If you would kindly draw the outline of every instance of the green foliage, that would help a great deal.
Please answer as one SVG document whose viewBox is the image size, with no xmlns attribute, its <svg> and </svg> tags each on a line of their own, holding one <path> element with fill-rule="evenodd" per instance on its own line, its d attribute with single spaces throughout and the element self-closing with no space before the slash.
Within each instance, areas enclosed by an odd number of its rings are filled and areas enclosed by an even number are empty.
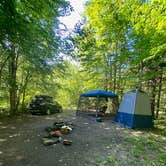
<svg viewBox="0 0 166 166">
<path fill-rule="evenodd" d="M 119 95 L 120 99 L 126 91 L 130 90 L 137 86 L 148 92 L 154 104 L 156 103 L 156 110 L 161 111 L 164 107 L 164 94 L 163 90 L 166 86 L 164 69 L 165 63 L 166 38 L 165 1 L 159 0 L 155 0 L 144 2 L 137 0 L 91 0 L 87 2 L 84 18 L 84 23 L 78 27 L 74 36 L 61 37 L 57 32 L 58 24 L 58 16 L 68 15 L 72 9 L 68 1 L 60 0 L 38 0 L 34 1 L 20 0 L 5 0 L 0 2 L 0 27 L 1 31 L 0 36 L 0 88 L 1 96 L 4 104 L 9 105 L 7 98 L 12 98 L 16 100 L 15 105 L 26 105 L 31 97 L 36 94 L 41 94 L 45 93 L 54 97 L 58 97 L 59 101 L 67 108 L 72 108 L 76 107 L 79 94 L 84 91 L 92 89 L 104 89 L 113 91 Z M 67 54 L 66 57 L 72 53 L 71 63 L 63 61 L 60 51 Z"/>
<path fill-rule="evenodd" d="M 57 99 L 62 105 L 63 107 L 64 108 L 68 110 L 71 109 L 76 109 L 76 108 L 78 101 L 80 93 L 84 91 L 88 84 L 88 83 L 86 84 L 84 80 L 86 79 L 86 76 L 84 72 L 78 72 L 80 71 L 79 66 L 79 64 L 74 64 L 74 62 L 71 63 L 70 61 L 66 60 L 65 63 L 65 70 L 62 76 L 58 79 L 58 83 L 60 86 L 58 90 Z"/>
<path fill-rule="evenodd" d="M 50 1 L 42 0 L 29 1 L 25 0 L 5 0 L 0 2 L 0 27 L 1 31 L 0 36 L 0 48 L 1 52 L 0 61 L 0 76 L 1 88 L 5 84 L 9 93 L 10 101 L 10 108 L 12 111 L 16 110 L 20 102 L 20 96 L 24 96 L 22 97 L 25 98 L 27 89 L 31 79 L 37 84 L 42 81 L 42 77 L 48 78 L 50 73 L 51 74 L 57 64 L 62 61 L 59 55 L 59 38 L 61 37 L 56 34 L 56 30 L 59 22 L 57 18 L 60 16 L 68 15 L 72 9 L 68 1 L 62 0 L 48 0 Z M 37 75 L 40 75 L 36 81 L 33 77 Z M 49 85 L 45 81 L 45 85 Z M 48 86 L 44 88 L 48 90 Z"/>
<path fill-rule="evenodd" d="M 156 127 L 156 132 L 161 135 L 166 136 L 166 123 L 165 118 L 166 120 L 166 115 L 164 114 L 159 114 L 159 115 L 158 119 L 155 119 L 154 123 L 155 129 Z"/>
<path fill-rule="evenodd" d="M 123 93 L 136 87 L 136 86 L 147 92 L 151 98 L 154 105 L 152 110 L 154 113 L 155 107 L 155 103 L 163 103 L 164 100 L 161 98 L 162 92 L 166 85 L 164 77 L 165 77 L 164 71 L 165 63 L 165 53 L 166 49 L 165 45 L 166 41 L 166 30 L 165 11 L 166 1 L 154 0 L 146 2 L 143 2 L 139 0 L 127 0 L 125 1 L 121 0 L 117 1 L 113 0 L 92 0 L 87 3 L 85 14 L 84 24 L 75 39 L 77 49 L 74 53 L 74 55 L 79 61 L 85 70 L 93 77 L 101 78 L 104 83 L 99 86 L 103 89 L 107 89 L 119 93 L 120 99 Z M 156 109 L 162 109 L 158 108 L 164 104 L 157 104 Z"/>
</svg>

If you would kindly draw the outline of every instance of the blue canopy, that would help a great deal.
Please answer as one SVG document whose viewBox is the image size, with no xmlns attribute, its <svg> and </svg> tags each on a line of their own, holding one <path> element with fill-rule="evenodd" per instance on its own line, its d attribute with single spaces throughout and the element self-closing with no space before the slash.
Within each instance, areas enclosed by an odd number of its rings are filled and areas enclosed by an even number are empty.
<svg viewBox="0 0 166 166">
<path fill-rule="evenodd" d="M 83 97 L 107 97 L 114 98 L 119 96 L 115 94 L 114 93 L 103 90 L 91 90 L 93 91 L 89 91 L 81 94 L 80 96 Z"/>
</svg>

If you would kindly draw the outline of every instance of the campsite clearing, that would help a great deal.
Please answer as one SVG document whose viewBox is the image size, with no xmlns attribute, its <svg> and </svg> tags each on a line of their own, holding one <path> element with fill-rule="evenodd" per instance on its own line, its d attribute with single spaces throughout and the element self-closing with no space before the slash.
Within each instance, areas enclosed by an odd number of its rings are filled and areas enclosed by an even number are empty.
<svg viewBox="0 0 166 166">
<path fill-rule="evenodd" d="M 102 121 L 104 122 L 97 122 L 92 118 L 75 116 L 75 113 L 64 113 L 56 115 L 36 116 L 29 115 L 24 117 L 18 117 L 15 119 L 5 119 L 0 121 L 0 166 L 27 165 L 37 165 L 43 166 L 47 165 L 52 166 L 105 166 L 124 165 L 122 166 L 134 165 L 152 165 L 156 166 L 161 165 L 161 166 L 166 164 L 166 149 L 165 144 L 166 138 L 152 133 L 151 131 L 143 131 L 127 129 L 114 124 L 111 119 Z M 66 146 L 62 144 L 57 144 L 48 146 L 44 146 L 41 141 L 41 137 L 45 135 L 45 127 L 50 126 L 58 120 L 72 121 L 75 126 L 73 132 L 65 137 L 68 139 L 72 139 L 72 146 Z"/>
</svg>

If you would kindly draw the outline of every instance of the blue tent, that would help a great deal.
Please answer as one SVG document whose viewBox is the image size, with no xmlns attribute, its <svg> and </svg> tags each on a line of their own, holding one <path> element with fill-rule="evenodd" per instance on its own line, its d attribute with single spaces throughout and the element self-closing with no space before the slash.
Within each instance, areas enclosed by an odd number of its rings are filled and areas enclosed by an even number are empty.
<svg viewBox="0 0 166 166">
<path fill-rule="evenodd" d="M 80 98 L 78 103 L 77 112 L 81 112 L 79 108 L 82 102 L 81 101 L 82 98 L 86 98 L 91 97 L 89 98 L 93 97 L 91 98 L 97 98 L 97 100 L 95 104 L 96 116 L 97 117 L 99 110 L 100 112 L 99 108 L 100 98 L 118 98 L 118 95 L 115 94 L 111 92 L 103 90 L 90 90 L 92 91 L 88 91 L 84 93 L 80 94 Z M 106 110 L 107 108 L 107 106 L 105 106 L 102 108 Z M 89 104 L 85 105 L 85 107 L 89 106 L 87 105 Z M 86 108 L 85 109 L 86 111 Z"/>
<path fill-rule="evenodd" d="M 117 95 L 111 92 L 110 92 L 103 90 L 90 90 L 92 91 L 88 91 L 86 92 L 81 94 L 80 97 L 100 97 L 98 98 L 103 97 L 107 97 L 112 98 L 119 97 Z"/>
</svg>

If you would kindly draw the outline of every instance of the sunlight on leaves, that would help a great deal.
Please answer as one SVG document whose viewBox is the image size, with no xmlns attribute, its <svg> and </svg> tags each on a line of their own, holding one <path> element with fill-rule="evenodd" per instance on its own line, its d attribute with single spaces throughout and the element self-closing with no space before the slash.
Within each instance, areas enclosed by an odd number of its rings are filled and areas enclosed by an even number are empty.
<svg viewBox="0 0 166 166">
<path fill-rule="evenodd" d="M 20 155 L 16 156 L 16 159 L 19 160 L 25 159 L 24 158 L 24 157 Z"/>
<path fill-rule="evenodd" d="M 14 134 L 9 136 L 11 138 L 16 137 L 21 135 L 19 132 L 18 134 Z"/>
<path fill-rule="evenodd" d="M 8 140 L 6 139 L 4 139 L 0 138 L 0 142 L 4 142 Z"/>
<path fill-rule="evenodd" d="M 1 129 L 6 129 L 8 127 L 6 126 L 0 126 Z"/>
<path fill-rule="evenodd" d="M 14 130 L 17 128 L 15 126 L 11 126 L 11 129 Z"/>
</svg>

